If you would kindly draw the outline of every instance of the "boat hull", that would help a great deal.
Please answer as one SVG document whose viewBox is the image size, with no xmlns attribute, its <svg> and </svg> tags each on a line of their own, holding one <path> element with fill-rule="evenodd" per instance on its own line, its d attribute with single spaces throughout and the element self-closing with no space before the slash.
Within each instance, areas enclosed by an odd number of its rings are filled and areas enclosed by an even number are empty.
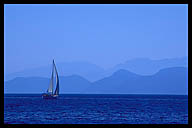
<svg viewBox="0 0 192 128">
<path fill-rule="evenodd" d="M 43 94 L 42 97 L 44 99 L 57 99 L 58 97 L 58 95 L 53 95 L 47 94 Z"/>
</svg>

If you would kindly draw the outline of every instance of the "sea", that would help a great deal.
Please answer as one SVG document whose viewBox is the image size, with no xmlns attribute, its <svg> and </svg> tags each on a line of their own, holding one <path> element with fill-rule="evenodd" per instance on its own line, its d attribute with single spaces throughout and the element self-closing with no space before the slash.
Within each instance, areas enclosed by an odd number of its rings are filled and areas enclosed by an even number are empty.
<svg viewBox="0 0 192 128">
<path fill-rule="evenodd" d="M 7 124 L 188 124 L 188 95 L 138 95 L 116 94 L 60 94 L 58 99 L 42 99 L 41 94 L 4 94 L 4 123 Z"/>
</svg>

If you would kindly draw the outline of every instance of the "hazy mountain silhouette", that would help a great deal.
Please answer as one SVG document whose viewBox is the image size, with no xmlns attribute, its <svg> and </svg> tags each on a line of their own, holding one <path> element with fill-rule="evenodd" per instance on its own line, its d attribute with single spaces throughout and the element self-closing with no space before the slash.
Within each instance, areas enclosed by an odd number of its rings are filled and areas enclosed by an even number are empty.
<svg viewBox="0 0 192 128">
<path fill-rule="evenodd" d="M 172 68 L 168 68 L 160 70 L 160 71 L 153 75 L 149 75 L 145 76 L 143 75 L 139 75 L 123 69 L 119 70 L 111 75 L 95 82 L 91 83 L 87 80 L 79 76 L 75 75 L 70 76 L 60 77 L 60 88 L 61 88 L 60 92 L 63 93 L 99 93 L 109 94 L 107 93 L 115 94 L 119 94 L 123 93 L 128 94 L 187 94 L 188 88 L 188 68 L 182 67 L 176 67 Z M 22 93 L 20 92 L 29 93 L 40 93 L 45 92 L 48 87 L 50 78 L 32 77 L 25 78 L 19 77 L 15 78 L 15 79 L 5 82 L 5 93 Z"/>
<path fill-rule="evenodd" d="M 46 91 L 48 88 L 50 80 L 50 78 L 36 77 L 25 77 L 27 78 L 22 77 L 18 77 L 12 80 L 8 80 L 10 81 L 5 82 L 5 93 L 41 93 L 46 92 Z M 60 84 L 60 92 L 65 93 L 79 93 L 86 89 L 86 88 L 90 86 L 90 82 L 83 78 L 79 76 L 75 75 L 70 75 L 72 76 L 59 76 Z"/>
<path fill-rule="evenodd" d="M 179 58 L 162 59 L 158 60 L 152 60 L 148 58 L 137 58 L 126 61 L 125 63 L 119 64 L 106 71 L 104 76 L 108 76 L 112 74 L 114 72 L 120 69 L 125 69 L 137 74 L 144 75 L 151 75 L 157 72 L 161 69 L 175 67 L 188 67 L 188 58 L 186 57 L 181 57 Z"/>
<path fill-rule="evenodd" d="M 105 70 L 102 68 L 94 64 L 88 62 L 76 61 L 72 62 L 56 63 L 57 68 L 60 76 L 64 76 L 76 74 L 81 76 L 87 79 L 92 82 L 103 78 L 104 77 L 112 75 L 112 74 L 120 69 L 125 69 L 138 74 L 143 75 L 149 75 L 153 74 L 157 72 L 161 69 L 171 67 L 186 67 L 188 66 L 187 57 L 183 57 L 181 58 L 164 59 L 160 60 L 153 60 L 146 58 L 140 58 L 129 60 L 124 63 L 120 64 L 117 65 L 112 68 Z M 29 77 L 33 76 L 46 77 L 50 77 L 51 73 L 51 63 L 47 66 L 32 69 L 28 69 L 18 72 L 9 74 L 5 76 L 5 81 L 10 80 L 16 77 Z"/>
<path fill-rule="evenodd" d="M 89 93 L 118 93 L 139 94 L 187 94 L 188 88 L 188 69 L 184 67 L 175 67 L 173 68 L 168 68 L 160 70 L 160 71 L 153 75 L 144 76 L 133 73 L 126 70 L 119 70 L 113 74 L 113 75 L 100 80 L 93 83 L 92 86 L 85 90 L 84 92 Z"/>
<path fill-rule="evenodd" d="M 100 75 L 101 74 L 104 72 L 104 69 L 94 64 L 88 62 L 78 61 L 73 61 L 75 62 L 70 62 L 56 63 L 56 65 L 59 75 L 62 76 L 75 75 L 73 74 L 79 75 L 87 79 L 92 81 L 93 80 L 101 78 Z M 22 71 L 9 74 L 6 76 L 5 81 L 10 80 L 16 77 L 29 77 L 33 76 L 46 77 L 50 77 L 52 69 L 51 69 L 52 67 L 51 62 L 49 66 L 39 67 L 40 68 L 27 69 Z"/>
</svg>

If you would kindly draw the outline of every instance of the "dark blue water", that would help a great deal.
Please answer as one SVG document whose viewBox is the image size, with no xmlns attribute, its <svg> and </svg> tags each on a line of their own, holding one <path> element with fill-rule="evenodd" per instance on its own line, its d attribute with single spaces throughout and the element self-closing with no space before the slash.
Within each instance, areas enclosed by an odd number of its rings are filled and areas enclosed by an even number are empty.
<svg viewBox="0 0 192 128">
<path fill-rule="evenodd" d="M 24 124 L 22 123 L 31 124 L 188 124 L 188 96 L 180 95 L 79 95 L 70 94 L 62 95 L 56 100 L 45 100 L 41 98 L 41 95 L 35 94 L 5 94 L 4 103 L 4 123 L 17 124 Z"/>
</svg>

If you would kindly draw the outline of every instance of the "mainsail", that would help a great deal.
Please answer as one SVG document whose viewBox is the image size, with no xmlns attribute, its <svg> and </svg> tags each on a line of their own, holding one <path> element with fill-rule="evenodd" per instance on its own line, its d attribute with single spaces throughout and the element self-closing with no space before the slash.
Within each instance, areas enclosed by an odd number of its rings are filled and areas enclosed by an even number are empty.
<svg viewBox="0 0 192 128">
<path fill-rule="evenodd" d="M 54 94 L 55 95 L 59 95 L 59 79 L 56 67 L 55 63 L 53 61 L 54 65 L 56 74 L 56 88 Z"/>
</svg>

